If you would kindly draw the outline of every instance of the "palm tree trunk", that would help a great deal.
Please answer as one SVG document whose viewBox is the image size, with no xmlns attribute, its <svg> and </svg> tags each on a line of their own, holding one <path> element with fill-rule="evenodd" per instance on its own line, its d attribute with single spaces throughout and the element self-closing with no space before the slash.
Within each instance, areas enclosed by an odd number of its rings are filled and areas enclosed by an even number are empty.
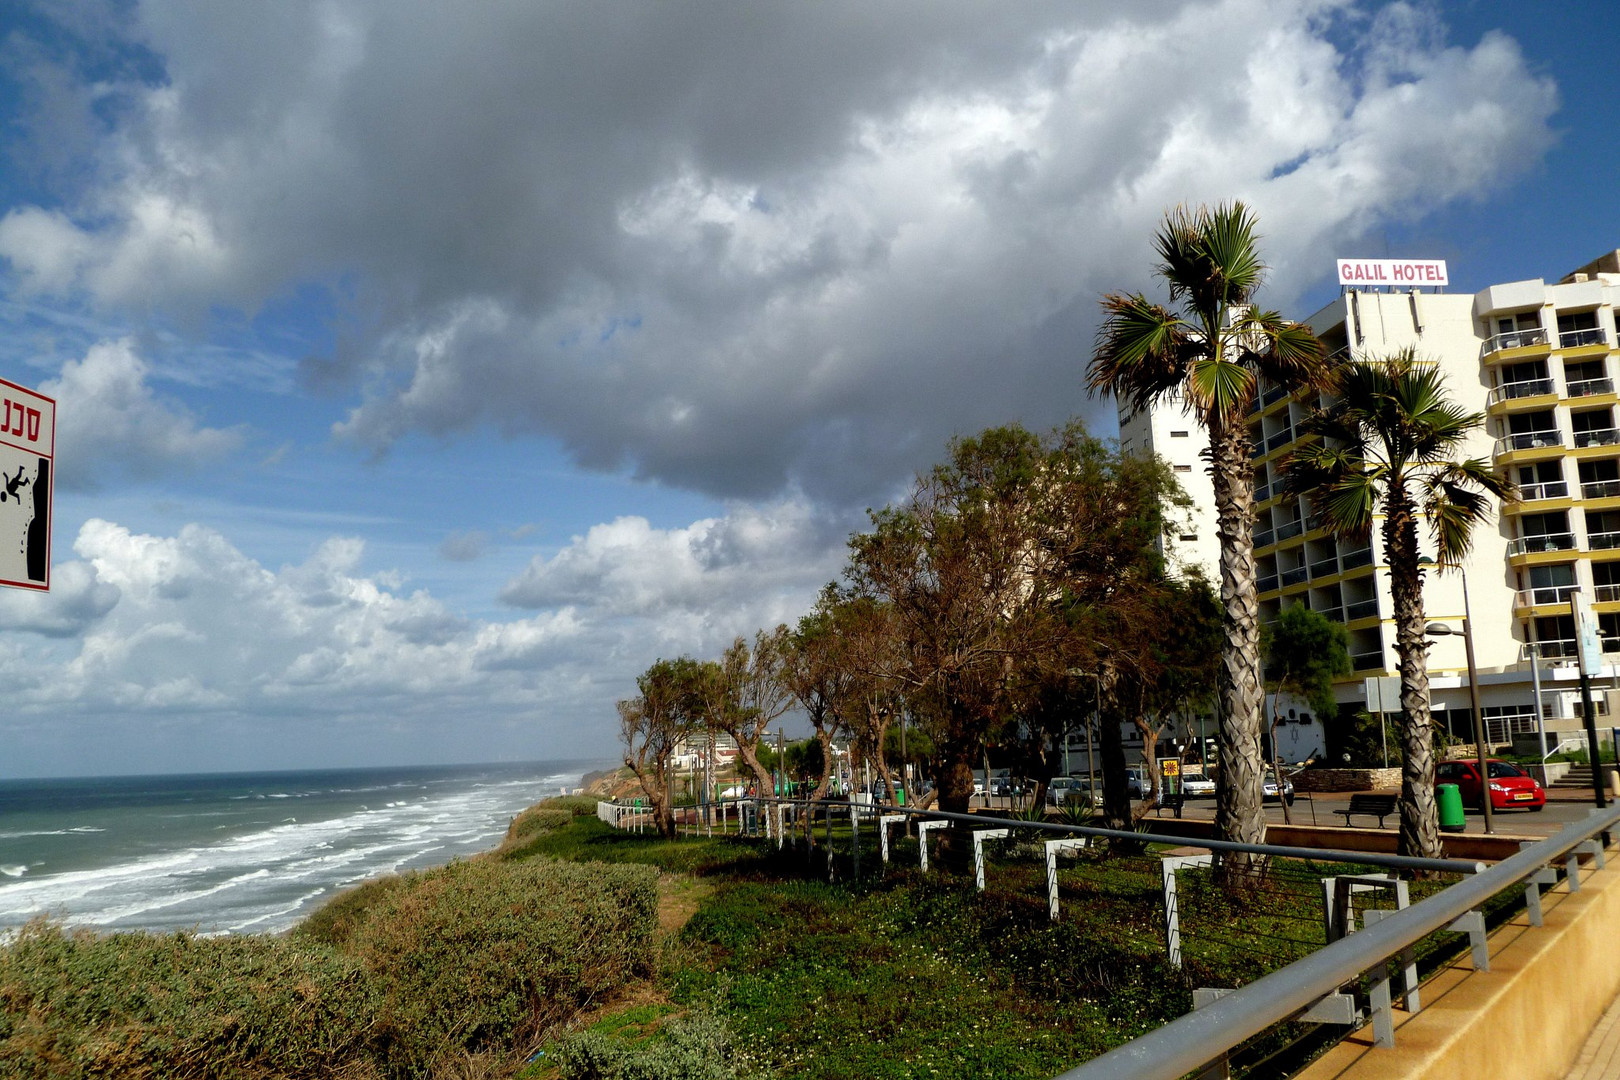
<svg viewBox="0 0 1620 1080">
<path fill-rule="evenodd" d="M 1263 770 L 1260 736 L 1263 709 L 1256 574 L 1252 534 L 1254 515 L 1250 443 L 1243 419 L 1210 426 L 1210 463 L 1220 553 L 1224 640 L 1219 671 L 1219 687 L 1223 708 L 1218 737 L 1220 774 L 1217 789 L 1215 833 L 1219 839 L 1254 844 L 1264 843 Z M 1218 875 L 1223 884 L 1233 886 L 1252 880 L 1265 861 L 1259 856 L 1233 853 L 1220 856 Z"/>
<path fill-rule="evenodd" d="M 1438 859 L 1442 854 L 1434 787 L 1434 760 L 1422 587 L 1424 574 L 1419 561 L 1416 512 L 1404 488 L 1396 488 L 1388 494 L 1383 532 L 1391 576 L 1392 601 L 1401 681 L 1402 724 L 1401 741 L 1403 751 L 1399 854 Z"/>
</svg>

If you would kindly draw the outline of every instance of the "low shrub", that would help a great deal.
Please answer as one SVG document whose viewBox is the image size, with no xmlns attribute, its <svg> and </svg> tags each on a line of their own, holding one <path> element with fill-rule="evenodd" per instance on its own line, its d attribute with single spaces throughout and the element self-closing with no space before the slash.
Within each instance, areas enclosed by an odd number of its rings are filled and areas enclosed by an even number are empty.
<svg viewBox="0 0 1620 1080">
<path fill-rule="evenodd" d="M 739 1065 L 726 1022 L 709 1010 L 696 1010 L 686 1015 L 672 1018 L 662 1025 L 652 1037 L 631 1041 L 597 1030 L 586 1030 L 567 1037 L 557 1046 L 553 1061 L 562 1080 L 737 1080 L 748 1073 Z"/>
<path fill-rule="evenodd" d="M 501 845 L 494 852 L 496 857 L 509 860 L 529 857 L 536 853 L 538 842 L 553 833 L 568 827 L 575 820 L 571 810 L 541 804 L 526 810 L 514 818 Z"/>
<path fill-rule="evenodd" d="M 193 935 L 70 931 L 43 921 L 29 924 L 0 953 L 0 1075 L 28 1080 L 109 1076 L 143 1078 L 216 1077 L 328 1077 L 340 1071 L 354 1078 L 375 1075 L 368 1063 L 378 1001 L 362 968 L 332 950 L 309 943 L 255 936 L 204 938 Z"/>
<path fill-rule="evenodd" d="M 291 937 L 342 949 L 379 903 L 405 883 L 407 879 L 399 875 L 389 875 L 367 881 L 339 893 L 308 916 L 289 933 Z"/>
<path fill-rule="evenodd" d="M 391 1072 L 399 1076 L 427 1075 L 446 1054 L 520 1048 L 575 1011 L 647 969 L 657 920 L 656 873 L 648 867 L 584 865 L 540 859 L 520 863 L 474 860 L 408 875 L 405 885 L 386 895 L 349 941 L 347 951 L 375 977 L 380 991 L 379 1026 Z"/>
<path fill-rule="evenodd" d="M 540 807 L 567 810 L 575 817 L 594 817 L 597 812 L 597 806 L 602 801 L 599 796 L 589 795 L 573 795 L 548 798 L 536 805 Z"/>
</svg>

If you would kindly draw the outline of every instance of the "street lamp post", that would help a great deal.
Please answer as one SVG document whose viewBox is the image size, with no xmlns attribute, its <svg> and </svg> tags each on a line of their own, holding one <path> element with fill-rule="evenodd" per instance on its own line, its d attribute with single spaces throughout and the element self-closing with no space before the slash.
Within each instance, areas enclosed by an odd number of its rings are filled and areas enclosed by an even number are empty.
<svg viewBox="0 0 1620 1080">
<path fill-rule="evenodd" d="M 1526 648 L 1530 658 L 1535 718 L 1540 749 L 1541 761 L 1544 765 L 1548 755 L 1543 707 L 1543 698 L 1540 677 L 1540 641 L 1526 643 Z"/>
<path fill-rule="evenodd" d="M 1493 809 L 1490 794 L 1489 768 L 1486 750 L 1484 722 L 1478 691 L 1478 675 L 1473 644 L 1471 614 L 1465 570 L 1462 574 L 1462 587 L 1464 603 L 1463 627 L 1461 634 L 1464 640 L 1466 662 L 1468 671 L 1470 699 L 1474 722 L 1476 748 L 1481 786 L 1481 797 L 1485 833 L 1494 833 Z M 1446 636 L 1459 633 L 1443 623 L 1430 623 L 1425 630 L 1427 636 Z"/>
</svg>

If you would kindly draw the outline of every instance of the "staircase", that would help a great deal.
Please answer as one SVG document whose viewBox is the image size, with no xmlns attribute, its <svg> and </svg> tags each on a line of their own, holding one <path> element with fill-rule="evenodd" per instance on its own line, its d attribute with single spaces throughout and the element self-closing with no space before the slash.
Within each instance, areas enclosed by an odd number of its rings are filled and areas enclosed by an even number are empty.
<svg viewBox="0 0 1620 1080">
<path fill-rule="evenodd" d="M 1588 764 L 1571 764 L 1569 771 L 1552 785 L 1556 789 L 1581 789 L 1587 791 L 1592 790 L 1592 767 Z M 1607 767 L 1613 768 L 1612 762 Z"/>
</svg>

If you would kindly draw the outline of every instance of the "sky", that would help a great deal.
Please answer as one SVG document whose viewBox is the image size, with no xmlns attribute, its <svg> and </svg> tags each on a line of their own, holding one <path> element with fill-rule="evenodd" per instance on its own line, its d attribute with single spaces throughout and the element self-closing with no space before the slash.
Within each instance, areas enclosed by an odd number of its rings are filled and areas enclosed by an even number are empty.
<svg viewBox="0 0 1620 1080">
<path fill-rule="evenodd" d="M 1075 416 L 1112 436 L 1113 403 L 1088 397 L 1081 382 L 1104 291 L 1153 289 L 1150 236 L 1168 208 L 1242 198 L 1257 210 L 1271 274 L 1263 303 L 1301 318 L 1332 298 L 1335 257 L 1444 257 L 1454 291 L 1565 273 L 1620 245 L 1619 150 L 1606 100 L 1620 15 L 1613 5 L 1502 4 L 1294 0 L 1143 0 L 1130 4 L 913 0 L 775 3 L 291 0 L 274 4 L 13 0 L 0 7 L 0 376 L 58 399 L 52 590 L 0 590 L 0 777 L 615 757 L 616 703 L 657 657 L 715 657 L 736 636 L 797 619 L 843 567 L 846 539 L 960 436 L 1009 421 L 1044 430 Z"/>
</svg>

